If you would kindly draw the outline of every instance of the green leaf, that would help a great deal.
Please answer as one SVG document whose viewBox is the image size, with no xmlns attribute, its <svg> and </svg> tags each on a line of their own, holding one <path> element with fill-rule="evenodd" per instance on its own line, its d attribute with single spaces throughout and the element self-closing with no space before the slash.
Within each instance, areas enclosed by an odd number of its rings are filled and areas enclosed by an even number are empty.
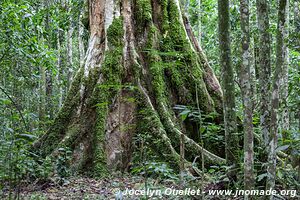
<svg viewBox="0 0 300 200">
<path fill-rule="evenodd" d="M 17 138 L 23 139 L 29 141 L 34 141 L 37 137 L 37 136 L 30 134 L 17 134 L 16 137 Z"/>
<path fill-rule="evenodd" d="M 182 121 L 184 121 L 188 116 L 190 112 L 189 110 L 185 110 L 183 111 L 179 114 L 181 117 Z"/>
<path fill-rule="evenodd" d="M 202 126 L 200 129 L 201 134 L 205 132 L 206 129 L 207 128 Z"/>
<path fill-rule="evenodd" d="M 268 175 L 267 173 L 262 173 L 264 174 L 260 174 L 259 176 L 257 176 L 258 183 L 259 182 L 265 178 L 269 176 Z"/>
<path fill-rule="evenodd" d="M 108 102 L 101 102 L 103 103 L 98 103 L 94 106 L 97 107 L 98 107 L 102 108 L 107 106 L 108 104 Z"/>
<path fill-rule="evenodd" d="M 279 169 L 277 172 L 277 177 L 280 179 L 284 178 L 283 177 L 283 175 L 281 171 Z"/>
<path fill-rule="evenodd" d="M 289 148 L 290 145 L 285 145 L 278 147 L 276 150 L 276 152 L 280 151 L 284 151 Z"/>
<path fill-rule="evenodd" d="M 297 51 L 291 50 L 291 53 L 292 55 L 298 57 L 296 56 L 300 56 L 300 53 Z"/>
<path fill-rule="evenodd" d="M 0 99 L 1 104 L 6 105 L 10 105 L 11 103 L 11 101 L 9 99 L 1 98 Z"/>
</svg>

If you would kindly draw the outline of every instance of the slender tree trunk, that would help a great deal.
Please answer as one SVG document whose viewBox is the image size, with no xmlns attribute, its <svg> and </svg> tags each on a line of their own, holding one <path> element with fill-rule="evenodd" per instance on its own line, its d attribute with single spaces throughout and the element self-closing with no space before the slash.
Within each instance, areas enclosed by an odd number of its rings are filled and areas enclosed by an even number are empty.
<svg viewBox="0 0 300 200">
<path fill-rule="evenodd" d="M 44 67 L 40 66 L 39 68 L 40 68 L 39 70 L 41 78 L 39 82 L 39 121 L 42 122 L 44 121 L 45 117 L 45 109 L 46 101 L 45 103 L 46 92 L 45 88 L 46 76 Z"/>
<path fill-rule="evenodd" d="M 296 33 L 300 34 L 299 33 L 300 29 L 300 15 L 299 17 L 300 13 L 300 2 L 297 0 L 295 0 L 294 3 L 294 24 Z"/>
<path fill-rule="evenodd" d="M 300 30 L 300 5 L 299 1 L 295 1 L 294 6 L 294 18 L 295 28 L 295 32 L 298 33 L 299 36 L 300 34 L 299 35 Z M 299 123 L 298 128 L 300 131 L 300 102 L 298 105 L 299 110 L 298 113 L 298 117 Z M 298 71 L 300 74 L 300 66 L 298 63 Z M 300 179 L 300 164 L 299 166 L 299 181 Z M 297 46 L 300 46 L 300 42 L 298 42 L 299 45 Z M 300 51 L 300 48 L 299 49 Z"/>
<path fill-rule="evenodd" d="M 294 4 L 294 32 L 299 34 L 297 35 L 300 36 L 300 3 L 299 1 L 295 1 Z M 298 129 L 300 132 L 300 101 L 298 104 Z M 299 39 L 297 44 L 296 44 L 298 47 L 298 52 L 300 52 L 300 42 Z M 300 75 L 300 65 L 298 62 L 298 72 Z M 300 164 L 299 166 L 299 181 L 300 179 Z"/>
<path fill-rule="evenodd" d="M 287 0 L 287 4 L 285 10 L 285 28 L 283 36 L 283 41 L 284 45 L 283 46 L 284 50 L 283 50 L 285 55 L 284 57 L 281 76 L 280 77 L 280 92 L 279 96 L 281 104 L 281 113 L 280 117 L 281 131 L 282 134 L 289 130 L 290 124 L 289 119 L 288 98 L 289 94 L 288 93 L 289 89 L 288 88 L 288 81 L 289 61 L 289 52 L 288 45 L 287 41 L 289 40 L 289 1 Z"/>
<path fill-rule="evenodd" d="M 47 110 L 46 108 L 47 112 L 47 117 L 49 117 L 49 119 L 53 119 L 53 99 L 52 101 L 53 95 L 53 85 L 52 70 L 46 70 L 46 81 L 45 85 L 46 83 L 45 89 L 46 87 L 46 100 Z"/>
<path fill-rule="evenodd" d="M 72 40 L 73 34 L 73 27 L 70 27 L 68 31 L 67 32 L 66 38 L 67 44 L 67 77 L 68 85 L 70 85 L 72 81 L 73 71 L 74 66 L 73 65 L 73 38 Z"/>
<path fill-rule="evenodd" d="M 52 102 L 53 94 L 53 85 L 52 70 L 50 69 L 45 69 L 45 95 L 46 100 L 45 101 L 47 109 L 46 110 L 47 117 L 50 119 L 53 119 L 53 100 Z M 51 43 L 50 39 L 51 35 L 50 31 L 50 27 L 49 4 L 50 3 L 48 0 L 44 1 L 44 2 L 46 10 L 45 27 L 45 29 L 47 33 L 45 40 L 48 47 L 51 48 Z"/>
<path fill-rule="evenodd" d="M 249 18 L 250 14 L 249 5 L 249 0 L 241 0 L 240 3 L 241 27 L 242 31 L 242 45 L 241 43 L 242 49 L 242 63 L 240 71 L 240 78 L 242 97 L 243 101 L 244 113 L 244 190 L 250 190 L 254 189 L 255 182 L 253 168 L 254 170 L 254 161 L 253 138 L 253 118 L 252 120 L 253 114 L 253 94 L 251 86 L 252 86 L 251 61 L 250 38 L 250 31 Z M 245 196 L 245 200 L 249 198 L 249 196 Z"/>
<path fill-rule="evenodd" d="M 260 123 L 262 131 L 264 141 L 266 148 L 268 145 L 269 137 L 270 129 L 269 131 L 270 117 L 270 102 L 271 72 L 271 48 L 270 44 L 271 44 L 269 29 L 269 5 L 268 0 L 256 0 L 257 11 L 257 15 L 259 34 L 259 67 L 260 71 L 259 75 L 260 95 L 260 102 L 261 106 L 260 111 L 261 115 L 260 116 Z"/>
<path fill-rule="evenodd" d="M 81 68 L 84 64 L 85 49 L 84 44 L 83 37 L 84 31 L 84 27 L 81 21 L 82 12 L 81 10 L 79 15 L 78 22 L 78 42 L 79 54 L 79 58 L 80 66 Z"/>
<path fill-rule="evenodd" d="M 63 57 L 61 43 L 62 34 L 60 28 L 57 31 L 57 53 L 58 51 L 57 58 L 57 71 L 58 71 L 56 75 L 57 95 L 58 93 L 58 107 L 60 108 L 62 107 L 63 99 L 63 86 L 62 88 L 63 76 L 62 61 Z"/>
<path fill-rule="evenodd" d="M 205 58 L 201 53 L 190 30 L 180 11 L 179 2 L 175 0 L 165 1 L 150 0 L 133 2 L 128 0 L 117 1 L 107 0 L 89 0 L 89 13 L 90 37 L 84 65 L 79 69 L 74 78 L 65 101 L 53 125 L 46 134 L 39 139 L 32 147 L 43 156 L 55 156 L 59 147 L 68 147 L 73 151 L 72 168 L 77 171 L 84 170 L 100 176 L 112 170 L 127 170 L 133 150 L 132 139 L 135 134 L 151 135 L 145 142 L 160 157 L 169 160 L 171 164 L 180 166 L 180 153 L 174 146 L 179 146 L 182 135 L 186 151 L 193 158 L 202 152 L 208 163 L 225 163 L 224 159 L 204 149 L 197 143 L 182 133 L 172 107 L 177 104 L 196 105 L 196 84 L 198 88 L 198 95 L 201 111 L 207 113 L 220 110 L 219 105 L 222 98 L 222 93 L 219 84 Z M 186 168 L 192 167 L 190 161 L 184 160 Z M 174 51 L 176 55 L 166 54 Z M 182 60 L 178 65 L 178 59 Z"/>
<path fill-rule="evenodd" d="M 69 24 L 68 30 L 66 34 L 66 39 L 67 57 L 67 83 L 68 81 L 66 92 L 68 88 L 72 81 L 73 75 L 73 68 L 74 70 L 73 61 L 73 34 L 74 30 L 73 23 L 73 18 L 71 15 L 69 20 L 70 22 L 70 26 Z M 71 1 L 70 3 L 69 0 L 66 3 L 66 4 L 68 8 L 68 12 L 71 12 Z"/>
<path fill-rule="evenodd" d="M 296 33 L 296 37 L 294 38 L 299 38 L 300 36 L 300 4 L 299 0 L 295 0 L 293 5 L 294 19 L 293 17 L 294 23 L 293 32 Z M 298 165 L 298 180 L 300 183 L 300 158 L 299 154 L 298 156 L 296 155 L 293 159 L 295 160 L 295 164 Z M 299 100 L 297 105 L 298 109 L 298 112 L 295 113 L 295 115 L 298 119 L 298 131 L 300 131 L 300 102 Z M 296 44 L 293 45 L 296 51 L 300 52 L 300 41 L 296 39 Z M 300 73 L 300 63 L 298 63 L 297 66 L 297 71 L 299 75 Z M 298 191 L 300 188 L 300 187 L 298 187 Z M 295 47 L 296 45 L 296 49 Z"/>
<path fill-rule="evenodd" d="M 272 95 L 271 123 L 270 129 L 270 133 L 269 142 L 270 147 L 268 158 L 268 170 L 267 189 L 274 189 L 275 185 L 276 175 L 276 152 L 278 136 L 279 131 L 278 130 L 278 111 L 280 107 L 280 100 L 279 96 L 280 92 L 280 81 L 284 71 L 284 68 L 287 67 L 287 47 L 286 42 L 287 38 L 287 25 L 288 21 L 287 20 L 288 5 L 288 0 L 279 0 L 278 17 L 277 31 L 276 58 L 276 64 L 273 82 Z M 273 197 L 270 198 L 273 199 Z"/>
<path fill-rule="evenodd" d="M 260 81 L 259 74 L 259 65 L 260 67 L 259 60 L 259 41 L 258 34 L 256 34 L 254 33 L 253 39 L 254 53 L 253 51 L 254 59 L 254 65 L 255 75 L 253 79 L 254 80 L 255 80 L 253 84 L 255 84 L 255 89 L 253 91 L 255 95 L 255 103 L 258 104 L 259 104 L 260 97 L 260 93 L 258 84 L 257 84 L 259 79 Z"/>
<path fill-rule="evenodd" d="M 197 16 L 197 36 L 199 44 L 199 46 L 203 45 L 201 43 L 202 27 L 202 22 L 201 24 L 202 16 L 201 18 L 202 14 L 201 5 L 201 0 L 197 0 L 197 9 L 198 7 Z"/>
<path fill-rule="evenodd" d="M 238 151 L 236 135 L 237 129 L 236 123 L 235 104 L 235 96 L 234 77 L 231 58 L 230 39 L 230 35 L 229 30 L 230 26 L 229 17 L 229 0 L 219 0 L 218 3 L 219 27 L 219 34 L 220 56 L 220 65 L 222 69 L 222 85 L 224 94 L 223 107 L 224 113 L 225 135 L 225 143 L 226 159 L 229 164 L 236 164 L 238 159 Z"/>
<path fill-rule="evenodd" d="M 38 96 L 39 102 L 38 107 L 39 125 L 41 129 L 42 127 L 42 122 L 44 121 L 45 117 L 45 82 L 45 68 L 44 70 L 43 66 L 37 66 L 39 67 L 39 71 L 40 79 L 38 83 Z M 38 34 L 38 32 L 36 28 L 36 33 L 41 41 L 44 41 L 43 36 Z M 37 6 L 35 11 L 37 12 L 39 11 L 39 7 Z"/>
</svg>

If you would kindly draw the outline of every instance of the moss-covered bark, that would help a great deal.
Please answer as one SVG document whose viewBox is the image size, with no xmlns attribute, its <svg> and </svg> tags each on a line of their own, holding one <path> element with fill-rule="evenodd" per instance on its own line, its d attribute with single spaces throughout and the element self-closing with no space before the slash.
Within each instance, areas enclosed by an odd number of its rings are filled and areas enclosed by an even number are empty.
<svg viewBox="0 0 300 200">
<path fill-rule="evenodd" d="M 114 3 L 114 12 L 107 12 L 112 16 L 105 16 L 92 3 L 90 18 L 94 18 L 95 13 L 99 19 L 92 19 L 91 39 L 84 66 L 79 70 L 68 95 L 67 101 L 60 111 L 52 128 L 33 146 L 45 156 L 53 152 L 61 146 L 69 146 L 73 152 L 73 165 L 75 170 L 87 169 L 95 175 L 101 176 L 107 173 L 108 169 L 127 170 L 130 164 L 133 150 L 132 139 L 135 133 L 152 135 L 153 142 L 151 147 L 158 155 L 162 153 L 176 166 L 180 164 L 180 157 L 178 152 L 179 138 L 182 133 L 180 130 L 182 126 L 171 108 L 176 104 L 183 104 L 196 105 L 196 94 L 198 94 L 202 111 L 207 113 L 220 109 L 221 96 L 219 88 L 211 90 L 214 86 L 220 87 L 215 77 L 206 82 L 208 75 L 214 77 L 213 72 L 208 70 L 207 60 L 203 60 L 204 54 L 196 51 L 185 28 L 178 2 L 174 0 L 137 0 L 133 3 L 127 0 Z M 209 162 L 223 163 L 223 159 L 207 151 L 194 141 L 185 136 L 186 146 L 193 157 L 203 152 Z M 101 26 L 109 27 L 102 32 L 94 28 L 95 23 Z M 191 166 L 189 161 L 185 161 L 186 166 Z M 112 1 L 106 0 L 107 6 Z"/>
<path fill-rule="evenodd" d="M 222 70 L 222 85 L 224 92 L 224 99 L 223 104 L 224 114 L 225 136 L 225 145 L 226 159 L 228 163 L 232 165 L 236 165 L 238 161 L 238 152 L 237 143 L 238 145 L 237 136 L 237 128 L 235 106 L 235 98 L 234 75 L 233 68 L 231 58 L 231 48 L 230 31 L 229 0 L 218 0 L 219 32 L 220 61 L 220 65 Z"/>
</svg>

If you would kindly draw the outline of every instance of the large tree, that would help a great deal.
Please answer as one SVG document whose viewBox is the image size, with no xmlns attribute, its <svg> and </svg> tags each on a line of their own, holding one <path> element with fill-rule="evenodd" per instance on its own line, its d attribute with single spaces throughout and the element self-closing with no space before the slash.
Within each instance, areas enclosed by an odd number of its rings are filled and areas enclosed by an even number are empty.
<svg viewBox="0 0 300 200">
<path fill-rule="evenodd" d="M 196 105 L 196 93 L 198 95 L 201 111 L 207 113 L 216 111 L 222 113 L 222 92 L 218 81 L 215 76 L 193 34 L 187 19 L 181 12 L 179 0 L 138 0 L 134 1 L 124 0 L 119 1 L 107 0 L 89 0 L 89 23 L 90 37 L 84 66 L 80 67 L 73 80 L 65 101 L 52 126 L 34 145 L 34 149 L 43 156 L 56 155 L 58 147 L 69 147 L 73 152 L 72 165 L 75 170 L 88 169 L 100 175 L 108 168 L 113 169 L 126 170 L 130 162 L 133 149 L 132 138 L 137 133 L 151 135 L 150 147 L 159 155 L 164 156 L 174 164 L 180 164 L 179 145 L 180 137 L 184 130 L 173 112 L 172 107 L 177 104 Z M 204 149 L 197 143 L 184 134 L 185 146 L 190 155 L 195 156 L 202 152 L 208 161 L 221 163 L 225 160 Z M 190 161 L 185 161 L 188 165 Z"/>
</svg>

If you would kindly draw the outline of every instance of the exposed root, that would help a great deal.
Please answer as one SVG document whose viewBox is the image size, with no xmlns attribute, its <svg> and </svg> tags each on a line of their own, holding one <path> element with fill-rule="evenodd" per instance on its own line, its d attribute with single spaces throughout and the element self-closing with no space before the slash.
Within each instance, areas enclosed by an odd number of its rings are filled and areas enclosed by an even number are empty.
<svg viewBox="0 0 300 200">
<path fill-rule="evenodd" d="M 171 143 L 171 141 L 167 135 L 166 131 L 162 128 L 163 126 L 160 121 L 157 122 L 161 123 L 157 125 L 159 134 L 158 134 L 162 139 L 167 146 L 171 154 L 171 155 L 174 159 L 178 165 L 178 166 L 180 165 L 179 160 L 180 162 L 180 156 L 173 147 Z M 152 112 L 158 115 L 146 91 L 140 83 L 141 82 L 138 82 L 138 86 L 142 92 L 147 102 L 147 106 L 151 108 Z"/>
<path fill-rule="evenodd" d="M 170 138 L 168 137 L 166 132 L 165 129 L 162 128 L 163 126 L 159 119 L 157 122 L 158 122 L 157 127 L 158 127 L 156 131 L 158 131 L 159 134 L 158 135 L 163 141 L 165 145 L 166 145 L 170 152 L 171 157 L 173 157 L 173 161 L 179 166 L 180 166 L 180 156 L 176 151 L 172 145 Z M 138 82 L 138 86 L 143 94 L 147 102 L 147 106 L 151 108 L 152 112 L 156 114 L 158 117 L 158 114 L 155 109 L 146 91 L 140 83 L 141 82 Z M 191 173 L 191 171 L 193 168 L 195 172 L 199 173 L 200 176 L 200 170 L 193 166 L 192 163 L 184 159 L 184 165 L 187 171 Z"/>
<path fill-rule="evenodd" d="M 193 140 L 188 137 L 184 134 L 177 128 L 175 126 L 169 115 L 165 105 L 161 102 L 160 101 L 159 105 L 161 109 L 162 115 L 166 124 L 166 127 L 170 128 L 175 135 L 179 139 L 182 133 L 184 136 L 184 140 L 187 148 L 192 150 L 196 153 L 199 153 L 203 152 L 203 154 L 205 157 L 206 158 L 213 163 L 222 164 L 226 162 L 226 160 L 210 152 L 202 147 L 197 143 Z"/>
<path fill-rule="evenodd" d="M 194 152 L 199 153 L 203 151 L 205 157 L 209 159 L 212 163 L 215 163 L 220 164 L 225 163 L 225 159 L 219 157 L 203 148 L 194 141 L 188 137 L 175 127 L 171 119 L 169 117 L 168 120 L 168 124 L 167 128 L 171 128 L 173 133 L 174 131 L 179 139 L 182 133 L 184 136 L 184 140 L 187 148 L 190 149 L 194 150 Z M 179 166 L 180 164 L 180 156 L 176 151 L 172 145 L 171 141 L 168 136 L 164 128 L 158 128 L 159 133 L 158 135 L 162 138 L 164 142 L 167 146 L 171 153 L 171 155 Z M 151 101 L 149 96 L 146 91 L 140 83 L 138 83 L 138 86 L 142 92 L 147 102 L 147 104 L 151 109 L 154 113 L 158 114 Z M 195 172 L 200 174 L 201 171 L 193 166 L 189 161 L 185 160 L 185 167 L 189 169 L 188 171 L 194 170 L 193 171 L 194 174 Z M 159 123 L 158 127 L 164 127 L 160 120 L 159 121 L 160 125 Z M 164 108 L 163 104 L 161 104 Z M 166 113 L 164 114 L 167 115 Z"/>
</svg>

